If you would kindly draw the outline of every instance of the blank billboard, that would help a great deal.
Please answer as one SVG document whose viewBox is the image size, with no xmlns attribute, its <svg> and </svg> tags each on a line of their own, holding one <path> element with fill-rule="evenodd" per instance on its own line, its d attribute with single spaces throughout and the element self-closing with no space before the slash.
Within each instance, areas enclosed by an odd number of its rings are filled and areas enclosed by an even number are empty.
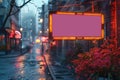
<svg viewBox="0 0 120 80">
<path fill-rule="evenodd" d="M 98 38 L 102 37 L 102 15 L 100 14 L 76 14 L 72 13 L 74 14 L 58 14 L 54 13 L 56 14 L 51 14 L 51 19 L 49 20 L 53 20 L 51 22 L 51 29 L 53 38 L 58 37 L 62 37 L 60 38 L 65 37 L 100 37 Z"/>
</svg>

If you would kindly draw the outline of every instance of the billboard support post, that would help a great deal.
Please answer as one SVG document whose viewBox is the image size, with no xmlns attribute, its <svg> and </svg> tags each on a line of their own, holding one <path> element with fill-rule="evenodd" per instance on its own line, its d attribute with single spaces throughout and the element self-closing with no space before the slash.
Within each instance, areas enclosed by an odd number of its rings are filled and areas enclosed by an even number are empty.
<svg viewBox="0 0 120 80">
<path fill-rule="evenodd" d="M 66 58 L 65 57 L 64 54 L 65 56 L 65 40 L 62 40 L 62 59 Z"/>
</svg>

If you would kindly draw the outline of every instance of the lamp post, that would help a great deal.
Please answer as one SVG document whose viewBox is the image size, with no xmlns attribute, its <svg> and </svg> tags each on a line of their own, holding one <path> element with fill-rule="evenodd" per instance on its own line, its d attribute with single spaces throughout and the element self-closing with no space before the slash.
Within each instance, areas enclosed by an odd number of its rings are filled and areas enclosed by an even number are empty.
<svg viewBox="0 0 120 80">
<path fill-rule="evenodd" d="M 22 34 L 23 28 L 21 26 L 20 30 L 21 34 L 21 54 L 22 52 Z"/>
<path fill-rule="evenodd" d="M 42 38 L 44 35 L 44 3 L 43 1 L 42 10 L 42 20 L 41 18 L 42 22 Z M 41 45 L 42 51 L 42 55 L 44 52 L 44 46 L 42 41 L 42 47 Z"/>
</svg>

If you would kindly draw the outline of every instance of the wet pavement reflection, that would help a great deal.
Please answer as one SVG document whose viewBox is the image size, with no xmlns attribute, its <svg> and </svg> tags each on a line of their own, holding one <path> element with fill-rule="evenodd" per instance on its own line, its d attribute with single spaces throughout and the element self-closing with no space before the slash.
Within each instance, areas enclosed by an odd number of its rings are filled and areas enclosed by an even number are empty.
<svg viewBox="0 0 120 80">
<path fill-rule="evenodd" d="M 31 52 L 25 53 L 27 54 L 18 57 L 10 58 L 0 58 L 0 80 L 46 80 L 45 71 L 46 65 L 44 61 L 44 59 L 41 55 L 40 45 L 36 44 L 30 51 Z"/>
</svg>

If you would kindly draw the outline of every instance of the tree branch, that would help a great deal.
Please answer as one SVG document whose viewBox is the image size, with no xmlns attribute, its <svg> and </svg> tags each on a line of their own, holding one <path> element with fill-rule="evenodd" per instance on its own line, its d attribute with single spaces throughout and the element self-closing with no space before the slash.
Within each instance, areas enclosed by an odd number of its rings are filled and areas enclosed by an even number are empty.
<svg viewBox="0 0 120 80">
<path fill-rule="evenodd" d="M 32 0 L 28 0 L 26 3 L 25 0 L 24 1 L 24 3 L 20 6 L 14 5 L 17 9 L 17 11 L 16 11 L 10 15 L 10 16 L 15 14 L 20 11 L 20 7 L 21 8 L 31 1 Z"/>
<path fill-rule="evenodd" d="M 31 2 L 29 3 L 33 4 L 37 9 L 37 5 L 35 3 Z"/>
<path fill-rule="evenodd" d="M 20 9 L 21 8 L 31 1 L 32 0 L 29 0 L 21 5 L 22 6 L 17 6 L 15 2 L 15 0 L 11 0 L 9 4 L 10 4 L 10 7 L 8 13 L 5 18 L 2 26 L 0 29 L 0 31 L 4 31 L 4 28 L 9 17 L 12 15 L 16 14 Z M 15 6 L 17 9 L 14 13 L 11 14 L 12 11 Z"/>
<path fill-rule="evenodd" d="M 17 6 L 15 7 L 21 8 L 31 1 L 32 0 L 28 0 L 28 1 L 24 3 L 20 6 L 15 5 Z"/>
<path fill-rule="evenodd" d="M 14 15 L 21 10 L 20 9 L 19 7 L 16 11 L 11 14 L 10 15 L 10 16 Z"/>
</svg>

